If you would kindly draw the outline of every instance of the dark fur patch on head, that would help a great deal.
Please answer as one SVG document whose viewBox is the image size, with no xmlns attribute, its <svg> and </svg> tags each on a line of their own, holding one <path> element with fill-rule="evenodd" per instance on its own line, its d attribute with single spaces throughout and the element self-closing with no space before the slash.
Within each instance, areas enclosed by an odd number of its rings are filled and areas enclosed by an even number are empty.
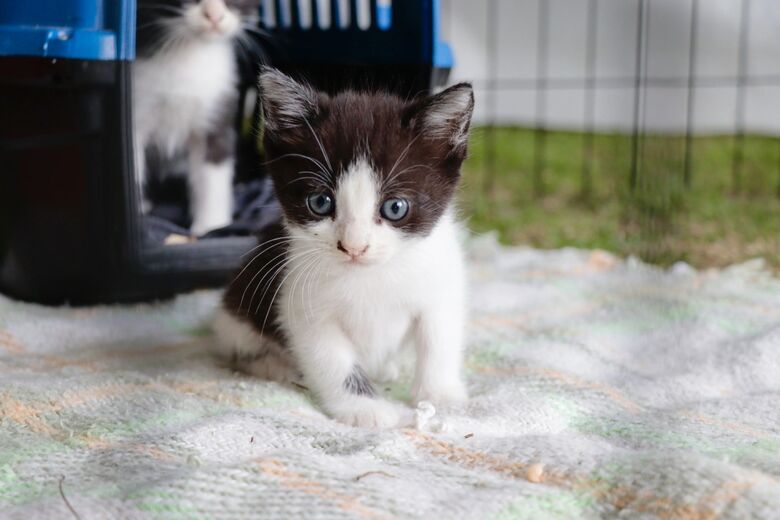
<svg viewBox="0 0 780 520">
<path fill-rule="evenodd" d="M 355 365 L 351 374 L 344 380 L 344 388 L 350 393 L 360 396 L 374 397 L 376 396 L 376 392 L 367 375 L 360 365 Z"/>
<path fill-rule="evenodd" d="M 402 197 L 411 203 L 408 214 L 398 222 L 383 221 L 409 234 L 426 234 L 431 230 L 449 205 L 460 177 L 460 168 L 466 156 L 468 130 L 474 103 L 471 85 L 459 84 L 431 97 L 407 101 L 390 94 L 347 91 L 329 97 L 272 69 L 266 69 L 261 76 L 260 85 L 265 123 L 264 138 L 269 170 L 274 180 L 277 195 L 287 218 L 294 223 L 304 225 L 322 219 L 309 210 L 306 201 L 308 194 L 324 191 L 334 192 L 339 179 L 353 163 L 361 159 L 366 159 L 378 175 L 381 183 L 379 206 L 389 198 Z M 383 222 L 377 206 L 376 220 Z"/>
</svg>

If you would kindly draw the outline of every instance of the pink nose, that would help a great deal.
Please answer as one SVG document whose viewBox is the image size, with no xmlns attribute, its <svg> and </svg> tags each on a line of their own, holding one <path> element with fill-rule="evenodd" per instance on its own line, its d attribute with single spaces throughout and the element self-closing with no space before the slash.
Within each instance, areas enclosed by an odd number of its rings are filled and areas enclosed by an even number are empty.
<svg viewBox="0 0 780 520">
<path fill-rule="evenodd" d="M 224 3 L 220 0 L 207 0 L 202 5 L 203 16 L 210 21 L 214 25 L 218 24 L 224 17 L 226 13 L 226 8 Z"/>
<path fill-rule="evenodd" d="M 368 245 L 363 246 L 359 246 L 345 245 L 340 240 L 337 244 L 337 248 L 341 251 L 348 255 L 353 260 L 359 258 L 365 254 L 369 247 Z"/>
</svg>

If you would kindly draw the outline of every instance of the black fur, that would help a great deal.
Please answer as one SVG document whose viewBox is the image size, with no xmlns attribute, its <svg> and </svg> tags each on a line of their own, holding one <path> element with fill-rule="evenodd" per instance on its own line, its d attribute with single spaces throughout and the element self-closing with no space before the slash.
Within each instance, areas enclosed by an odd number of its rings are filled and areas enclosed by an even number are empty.
<svg viewBox="0 0 780 520">
<path fill-rule="evenodd" d="M 355 365 L 351 374 L 344 380 L 344 388 L 350 393 L 360 396 L 374 397 L 376 396 L 376 392 L 367 375 L 360 365 Z"/>
<path fill-rule="evenodd" d="M 265 123 L 264 141 L 269 167 L 281 205 L 288 219 L 299 224 L 306 224 L 322 218 L 312 213 L 306 203 L 307 195 L 317 190 L 332 189 L 349 166 L 359 157 L 367 157 L 383 181 L 388 181 L 380 198 L 402 197 L 410 202 L 410 210 L 404 219 L 395 222 L 383 221 L 410 234 L 426 235 L 440 218 L 451 200 L 460 177 L 460 168 L 466 155 L 466 141 L 454 143 L 450 137 L 457 131 L 467 132 L 473 106 L 473 95 L 469 84 L 460 84 L 434 96 L 408 102 L 391 94 L 348 91 L 332 96 L 316 92 L 304 85 L 296 86 L 278 72 L 266 72 L 261 78 L 261 88 L 288 88 L 302 109 L 298 122 L 287 113 L 275 97 L 262 92 Z M 443 101 L 460 94 L 469 95 L 470 102 L 463 111 L 453 117 L 452 127 L 447 135 L 430 133 L 423 122 L 428 111 L 437 109 Z M 314 134 L 319 137 L 331 161 L 330 186 L 317 185 L 313 180 L 296 180 L 302 173 L 317 167 L 301 155 L 325 161 Z M 378 207 L 376 219 L 381 220 Z"/>
<path fill-rule="evenodd" d="M 285 344 L 283 333 L 278 326 L 276 310 L 272 306 L 273 298 L 283 277 L 278 270 L 286 258 L 287 247 L 286 234 L 280 223 L 265 229 L 264 235 L 265 241 L 248 255 L 248 262 L 229 286 L 223 298 L 224 307 L 231 311 L 234 316 L 249 323 L 257 331 L 274 339 L 281 345 Z"/>
</svg>

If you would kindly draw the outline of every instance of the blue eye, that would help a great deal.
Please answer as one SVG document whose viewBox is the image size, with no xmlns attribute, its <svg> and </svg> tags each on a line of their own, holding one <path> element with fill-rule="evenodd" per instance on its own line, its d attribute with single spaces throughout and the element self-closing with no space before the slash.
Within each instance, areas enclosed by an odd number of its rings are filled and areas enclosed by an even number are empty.
<svg viewBox="0 0 780 520">
<path fill-rule="evenodd" d="M 405 199 L 397 198 L 390 198 L 385 201 L 382 206 L 380 212 L 385 219 L 392 221 L 398 221 L 404 218 L 407 214 L 409 210 L 409 203 Z"/>
<path fill-rule="evenodd" d="M 310 195 L 307 199 L 308 208 L 316 215 L 321 216 L 327 216 L 333 213 L 334 207 L 335 205 L 332 197 L 326 193 L 317 193 Z"/>
</svg>

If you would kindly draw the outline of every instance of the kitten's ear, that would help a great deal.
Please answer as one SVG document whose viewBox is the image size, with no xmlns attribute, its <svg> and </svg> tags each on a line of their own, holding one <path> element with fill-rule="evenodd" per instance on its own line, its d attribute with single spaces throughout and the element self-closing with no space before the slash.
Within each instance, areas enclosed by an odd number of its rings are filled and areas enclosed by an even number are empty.
<svg viewBox="0 0 780 520">
<path fill-rule="evenodd" d="M 318 115 L 320 110 L 320 94 L 308 85 L 295 81 L 290 77 L 271 67 L 264 67 L 259 78 L 259 89 L 266 130 L 272 132 L 293 129 L 304 125 L 310 120 Z"/>
<path fill-rule="evenodd" d="M 459 156 L 465 156 L 469 128 L 474 106 L 474 98 L 472 86 L 468 83 L 459 83 L 435 95 L 413 104 L 406 118 L 426 137 L 434 139 L 447 139 L 451 147 L 450 155 Z"/>
</svg>

